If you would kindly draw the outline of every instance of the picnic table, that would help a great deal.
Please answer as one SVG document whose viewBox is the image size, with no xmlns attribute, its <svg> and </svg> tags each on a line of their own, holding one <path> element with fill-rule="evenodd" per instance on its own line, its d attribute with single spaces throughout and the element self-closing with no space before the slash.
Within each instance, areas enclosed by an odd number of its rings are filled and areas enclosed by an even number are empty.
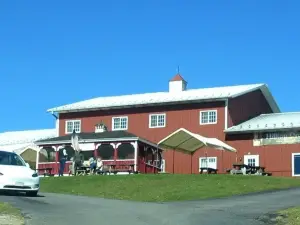
<svg viewBox="0 0 300 225">
<path fill-rule="evenodd" d="M 77 168 L 75 176 L 76 175 L 87 175 L 90 171 L 90 166 L 85 165 L 81 165 L 81 166 Z"/>
<path fill-rule="evenodd" d="M 44 171 L 43 175 L 45 176 L 43 177 L 50 176 L 54 176 L 54 174 L 52 174 L 52 172 L 53 168 L 47 167 L 49 168 L 38 168 L 34 169 L 38 172 L 40 171 Z"/>
<path fill-rule="evenodd" d="M 200 174 L 203 174 L 204 171 L 207 171 L 208 174 L 217 174 L 217 172 L 218 170 L 214 168 L 206 167 L 202 167 L 198 168 L 200 169 Z"/>
<path fill-rule="evenodd" d="M 265 172 L 265 167 L 261 166 L 253 166 L 245 164 L 240 164 L 237 163 L 233 164 L 233 170 L 230 170 L 231 173 L 236 174 L 243 174 L 243 172 L 241 171 L 245 170 L 246 174 L 255 174 L 271 176 L 271 173 Z"/>
</svg>

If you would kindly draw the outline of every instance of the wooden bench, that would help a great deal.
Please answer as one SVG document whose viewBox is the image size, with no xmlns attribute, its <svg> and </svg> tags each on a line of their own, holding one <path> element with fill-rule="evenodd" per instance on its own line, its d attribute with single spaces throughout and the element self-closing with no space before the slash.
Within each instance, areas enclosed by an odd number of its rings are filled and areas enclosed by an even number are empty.
<svg viewBox="0 0 300 225">
<path fill-rule="evenodd" d="M 134 173 L 134 164 L 120 164 L 116 165 L 110 165 L 110 169 L 111 173 L 115 174 L 115 175 L 119 173 L 120 172 L 126 172 L 130 174 Z"/>
</svg>

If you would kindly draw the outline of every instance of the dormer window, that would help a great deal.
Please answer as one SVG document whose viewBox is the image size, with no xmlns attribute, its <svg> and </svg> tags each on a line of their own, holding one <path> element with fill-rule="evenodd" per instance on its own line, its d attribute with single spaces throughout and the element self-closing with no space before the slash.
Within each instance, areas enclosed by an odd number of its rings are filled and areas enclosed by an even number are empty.
<svg viewBox="0 0 300 225">
<path fill-rule="evenodd" d="M 104 123 L 101 122 L 101 123 L 96 124 L 95 127 L 95 133 L 99 133 L 107 131 L 107 128 Z"/>
</svg>

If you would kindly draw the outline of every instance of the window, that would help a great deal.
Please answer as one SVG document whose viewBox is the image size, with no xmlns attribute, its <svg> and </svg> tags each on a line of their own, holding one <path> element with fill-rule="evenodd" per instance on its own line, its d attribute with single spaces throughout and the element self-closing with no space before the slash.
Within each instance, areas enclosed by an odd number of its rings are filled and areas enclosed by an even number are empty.
<svg viewBox="0 0 300 225">
<path fill-rule="evenodd" d="M 165 127 L 166 121 L 166 114 L 152 114 L 150 115 L 149 116 L 149 128 L 158 128 Z"/>
<path fill-rule="evenodd" d="M 51 147 L 45 147 L 40 150 L 39 161 L 40 162 L 56 162 L 56 154 L 55 150 Z"/>
<path fill-rule="evenodd" d="M 300 153 L 292 153 L 292 176 L 298 176 L 299 178 L 300 174 Z"/>
<path fill-rule="evenodd" d="M 244 164 L 251 166 L 259 166 L 259 155 L 245 155 L 244 158 Z"/>
<path fill-rule="evenodd" d="M 81 131 L 81 121 L 79 120 L 69 120 L 71 121 L 66 121 L 65 130 L 66 130 L 66 134 L 74 133 L 73 132 L 74 129 L 76 133 L 80 133 Z"/>
<path fill-rule="evenodd" d="M 111 145 L 107 144 L 103 144 L 100 146 L 99 147 L 97 151 L 98 151 L 98 157 L 99 155 L 102 159 L 103 160 L 114 160 L 115 152 L 115 150 Z"/>
<path fill-rule="evenodd" d="M 124 143 L 120 145 L 117 150 L 117 159 L 125 160 L 126 159 L 134 159 L 134 155 L 135 151 L 134 146 L 133 148 L 132 144 L 128 143 Z"/>
<path fill-rule="evenodd" d="M 126 116 L 122 117 L 113 117 L 112 120 L 112 130 L 127 130 L 128 128 L 128 117 Z"/>
<path fill-rule="evenodd" d="M 263 138 L 268 139 L 282 139 L 292 137 L 300 137 L 300 132 L 273 132 L 271 133 L 266 133 L 262 135 Z"/>
<path fill-rule="evenodd" d="M 217 169 L 217 157 L 200 157 L 199 160 L 199 168 L 210 168 Z"/>
<path fill-rule="evenodd" d="M 26 166 L 25 162 L 20 156 L 15 153 L 10 152 L 0 151 L 0 165 L 18 166 Z"/>
<path fill-rule="evenodd" d="M 201 125 L 206 124 L 216 124 L 217 122 L 217 110 L 212 110 L 208 111 L 200 111 L 200 123 Z"/>
</svg>

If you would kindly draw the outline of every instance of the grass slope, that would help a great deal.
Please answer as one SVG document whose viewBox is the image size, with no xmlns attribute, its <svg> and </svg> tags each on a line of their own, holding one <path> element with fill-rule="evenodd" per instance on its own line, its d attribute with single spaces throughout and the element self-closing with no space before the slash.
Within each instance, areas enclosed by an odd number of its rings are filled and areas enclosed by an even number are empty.
<svg viewBox="0 0 300 225">
<path fill-rule="evenodd" d="M 281 211 L 278 214 L 280 215 L 275 219 L 278 221 L 276 221 L 278 225 L 300 225 L 300 207 L 296 207 Z"/>
<path fill-rule="evenodd" d="M 10 204 L 6 203 L 0 202 L 0 224 L 15 225 L 23 225 L 24 223 L 24 219 L 20 211 L 20 210 L 17 209 L 11 206 Z"/>
<path fill-rule="evenodd" d="M 59 177 L 45 178 L 41 179 L 41 192 L 63 193 L 79 195 L 94 196 L 106 198 L 156 202 L 165 201 L 190 200 L 229 196 L 260 191 L 282 189 L 292 187 L 300 186 L 300 180 L 289 178 L 267 177 L 256 176 L 212 175 L 177 175 L 158 174 L 154 175 L 147 175 L 93 176 Z"/>
</svg>

